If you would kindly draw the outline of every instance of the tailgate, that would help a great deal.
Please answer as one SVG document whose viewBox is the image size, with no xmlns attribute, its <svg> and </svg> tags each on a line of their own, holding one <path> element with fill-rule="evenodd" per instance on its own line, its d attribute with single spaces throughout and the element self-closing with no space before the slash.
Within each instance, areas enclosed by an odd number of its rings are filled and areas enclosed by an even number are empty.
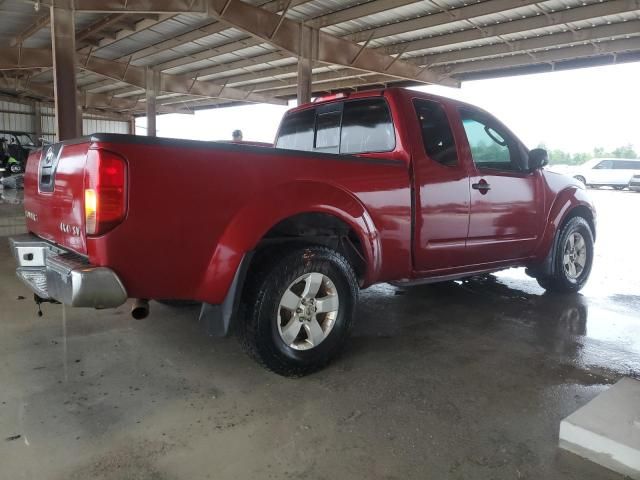
<svg viewBox="0 0 640 480">
<path fill-rule="evenodd" d="M 88 139 L 80 139 L 75 141 L 55 144 L 34 152 L 29 156 L 24 179 L 24 205 L 28 230 L 42 238 L 82 254 L 86 254 L 86 245 L 84 203 L 84 177 L 86 156 L 90 144 Z"/>
</svg>

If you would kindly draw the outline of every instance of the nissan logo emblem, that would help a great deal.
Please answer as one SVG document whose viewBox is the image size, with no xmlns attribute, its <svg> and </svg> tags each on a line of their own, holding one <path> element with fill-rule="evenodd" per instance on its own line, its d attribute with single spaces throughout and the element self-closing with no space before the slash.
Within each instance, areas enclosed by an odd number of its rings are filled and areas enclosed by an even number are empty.
<svg viewBox="0 0 640 480">
<path fill-rule="evenodd" d="M 44 160 L 44 164 L 47 166 L 48 166 L 52 165 L 54 153 L 52 147 L 49 147 Z"/>
</svg>

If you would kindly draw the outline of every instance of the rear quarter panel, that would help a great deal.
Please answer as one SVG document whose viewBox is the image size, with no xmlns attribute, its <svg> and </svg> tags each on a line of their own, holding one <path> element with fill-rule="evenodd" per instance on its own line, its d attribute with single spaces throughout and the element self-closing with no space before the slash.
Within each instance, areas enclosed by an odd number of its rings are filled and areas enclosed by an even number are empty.
<svg viewBox="0 0 640 480">
<path fill-rule="evenodd" d="M 405 162 L 395 159 L 366 159 L 256 147 L 163 139 L 129 138 L 128 142 L 100 142 L 98 146 L 117 152 L 127 159 L 129 167 L 128 215 L 123 223 L 102 237 L 86 239 L 91 262 L 113 268 L 121 277 L 131 297 L 146 298 L 193 298 L 215 304 L 222 301 L 243 254 L 252 249 L 267 231 L 279 221 L 297 213 L 319 211 L 335 214 L 354 227 L 361 235 L 372 257 L 366 283 L 405 276 L 410 269 L 411 207 L 408 169 Z"/>
</svg>

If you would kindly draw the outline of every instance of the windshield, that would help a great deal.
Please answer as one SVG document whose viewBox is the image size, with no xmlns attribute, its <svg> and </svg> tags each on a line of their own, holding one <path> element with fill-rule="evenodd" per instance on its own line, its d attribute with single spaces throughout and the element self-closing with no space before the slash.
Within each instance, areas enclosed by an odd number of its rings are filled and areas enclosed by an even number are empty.
<svg viewBox="0 0 640 480">
<path fill-rule="evenodd" d="M 35 146 L 33 139 L 27 134 L 16 134 L 15 136 L 20 144 L 24 146 Z"/>
<path fill-rule="evenodd" d="M 1 132 L 0 130 L 0 138 L 4 139 L 9 144 L 13 143 L 17 143 L 23 146 L 35 146 L 34 142 L 30 135 L 26 133 L 19 133 Z"/>
</svg>

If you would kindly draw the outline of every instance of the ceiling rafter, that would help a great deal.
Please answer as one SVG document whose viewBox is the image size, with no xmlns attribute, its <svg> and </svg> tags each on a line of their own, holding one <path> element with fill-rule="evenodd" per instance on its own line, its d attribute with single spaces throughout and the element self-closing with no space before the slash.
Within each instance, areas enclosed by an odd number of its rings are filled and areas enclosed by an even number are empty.
<svg viewBox="0 0 640 480">
<path fill-rule="evenodd" d="M 434 69 L 454 75 L 461 75 L 479 72 L 520 67 L 536 64 L 552 63 L 568 60 L 609 55 L 613 56 L 626 52 L 640 50 L 640 37 L 635 37 L 599 42 L 594 45 L 590 43 L 537 52 L 533 63 L 531 57 L 525 54 L 518 54 L 505 57 L 468 61 L 440 67 Z"/>
<path fill-rule="evenodd" d="M 301 55 L 301 46 L 297 41 L 303 28 L 310 28 L 288 18 L 282 20 L 279 15 L 237 0 L 113 0 L 106 2 L 99 0 L 75 0 L 76 11 L 111 12 L 168 13 L 199 12 L 221 20 L 247 33 L 263 40 L 296 56 Z M 314 60 L 326 63 L 347 66 L 374 73 L 381 73 L 398 78 L 420 82 L 442 84 L 457 86 L 457 83 L 443 77 L 434 75 L 427 69 L 421 69 L 402 60 L 397 61 L 392 57 L 367 49 L 356 58 L 361 49 L 359 45 L 313 28 L 315 47 Z M 275 35 L 270 38 L 277 24 L 281 24 Z"/>
<path fill-rule="evenodd" d="M 368 38 L 379 38 L 384 35 L 405 33 L 418 27 L 423 28 L 451 23 L 507 10 L 511 10 L 529 5 L 537 4 L 537 0 L 520 0 L 515 3 L 511 0 L 489 0 L 469 5 L 404 21 L 397 22 L 384 26 L 380 26 L 345 37 L 355 41 L 362 40 Z M 492 36 L 492 28 L 482 28 L 437 36 L 412 42 L 405 42 L 377 49 L 387 53 L 397 55 L 402 55 L 421 48 L 421 42 L 430 42 L 435 46 L 440 46 L 450 41 L 454 42 L 463 41 L 471 36 L 477 39 Z M 537 17 L 528 17 L 534 21 L 536 25 L 547 26 L 562 23 L 563 18 L 591 18 L 598 17 L 603 12 L 612 11 L 611 7 L 590 8 L 586 11 L 580 10 L 587 7 L 579 7 L 562 13 L 560 21 L 553 12 L 546 16 L 546 23 Z M 369 2 L 355 7 L 347 8 L 342 12 L 357 9 L 360 14 L 365 13 L 364 7 L 368 6 L 366 12 L 375 13 L 382 10 L 382 6 L 372 7 L 381 2 Z M 507 30 L 505 26 L 497 35 L 502 35 L 526 28 L 526 19 L 505 23 L 501 25 L 513 25 Z M 199 77 L 209 74 L 223 72 L 228 70 L 223 63 L 218 66 L 196 71 Z M 292 73 L 292 67 L 286 68 L 279 67 L 271 70 L 267 69 L 263 71 L 263 76 L 269 76 Z M 273 54 L 269 53 L 254 57 L 254 62 L 259 63 L 273 61 Z M 185 59 L 181 59 L 176 62 L 166 62 L 159 68 L 168 68 L 185 63 Z M 616 8 L 632 5 L 635 0 L 617 0 Z M 243 80 L 233 77 L 223 77 L 232 84 Z M 205 51 L 205 55 L 198 55 L 194 60 L 201 60 L 207 56 Z M 351 16 L 343 16 L 342 20 L 352 19 Z M 325 16 L 338 15 L 338 11 Z"/>
<path fill-rule="evenodd" d="M 285 101 L 268 96 L 209 82 L 198 81 L 186 75 L 173 75 L 160 73 L 160 91 L 184 94 L 189 94 L 202 97 L 221 98 L 228 100 L 261 103 L 286 104 Z M 76 55 L 76 65 L 80 68 L 114 80 L 124 82 L 139 88 L 146 88 L 145 75 L 145 68 L 131 65 L 126 63 L 103 59 L 94 56 Z M 14 70 L 20 67 L 23 58 L 28 58 L 32 60 L 32 68 L 47 68 L 52 66 L 52 60 L 51 51 L 47 49 L 20 49 L 15 47 L 2 49 L 3 57 L 9 59 L 0 61 L 0 68 L 4 70 Z M 12 58 L 15 64 L 11 64 Z M 37 65 L 33 64 L 37 59 Z"/>
<path fill-rule="evenodd" d="M 640 20 L 608 25 L 604 25 L 572 31 L 558 33 L 525 39 L 511 42 L 507 45 L 501 43 L 462 49 L 454 51 L 427 55 L 411 59 L 419 64 L 435 65 L 456 62 L 475 60 L 482 58 L 519 52 L 536 50 L 577 43 L 628 35 L 640 35 Z"/>
<path fill-rule="evenodd" d="M 85 92 L 78 92 L 78 102 L 83 108 L 92 109 L 107 109 L 119 111 L 135 111 L 140 113 L 144 112 L 144 105 L 138 99 L 124 99 L 104 94 L 100 94 Z M 26 82 L 22 79 L 11 77 L 0 77 L 0 88 L 22 94 L 32 95 L 48 99 L 53 99 L 54 95 L 54 91 L 53 87 L 42 83 Z M 169 106 L 164 106 L 158 109 L 158 113 L 187 113 L 187 111 Z"/>
<path fill-rule="evenodd" d="M 616 14 L 622 11 L 634 11 L 640 9 L 640 2 L 636 0 L 610 0 L 605 2 L 591 4 L 563 10 L 524 18 L 491 25 L 480 25 L 481 29 L 472 28 L 467 30 L 393 44 L 389 46 L 380 47 L 376 50 L 390 54 L 398 53 L 403 50 L 408 52 L 437 47 L 448 46 L 471 41 L 523 32 L 568 23 L 592 19 Z"/>
</svg>

